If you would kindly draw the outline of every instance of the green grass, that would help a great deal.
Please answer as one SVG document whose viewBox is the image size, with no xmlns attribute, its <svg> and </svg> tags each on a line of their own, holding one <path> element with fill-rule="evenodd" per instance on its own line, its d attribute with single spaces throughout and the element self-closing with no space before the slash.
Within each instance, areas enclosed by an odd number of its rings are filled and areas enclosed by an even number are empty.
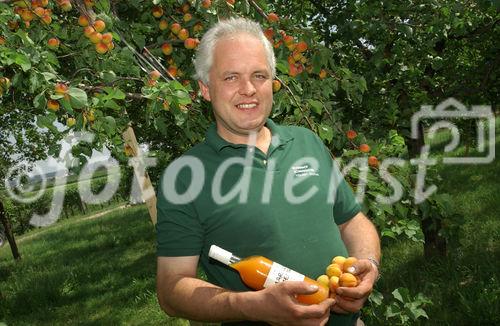
<svg viewBox="0 0 500 326">
<path fill-rule="evenodd" d="M 423 258 L 423 245 L 407 241 L 395 242 L 383 248 L 383 276 L 377 288 L 389 299 L 393 289 L 399 287 L 407 287 L 413 295 L 421 292 L 431 299 L 433 304 L 425 308 L 430 318 L 421 324 L 425 325 L 500 325 L 500 270 L 497 265 L 500 260 L 500 222 L 498 211 L 500 200 L 500 161 L 497 157 L 492 163 L 483 165 L 442 165 L 438 168 L 443 179 L 438 185 L 438 192 L 451 194 L 453 201 L 453 211 L 464 216 L 464 221 L 460 228 L 456 241 L 450 245 L 448 257 L 434 259 L 429 261 Z M 442 149 L 449 139 L 449 134 L 444 132 L 434 140 L 433 148 Z M 497 119 L 496 154 L 500 156 L 500 119 Z M 455 155 L 464 155 L 464 148 L 461 148 Z M 474 155 L 472 150 L 469 155 Z"/>
<path fill-rule="evenodd" d="M 167 318 L 158 305 L 155 292 L 155 235 L 147 211 L 143 206 L 120 210 L 92 220 L 65 220 L 39 234 L 27 234 L 28 239 L 18 238 L 19 248 L 23 258 L 20 262 L 13 262 L 8 245 L 0 250 L 0 319 L 10 325 L 154 325 L 158 324 L 173 325 L 187 325 L 186 320 Z"/>
</svg>

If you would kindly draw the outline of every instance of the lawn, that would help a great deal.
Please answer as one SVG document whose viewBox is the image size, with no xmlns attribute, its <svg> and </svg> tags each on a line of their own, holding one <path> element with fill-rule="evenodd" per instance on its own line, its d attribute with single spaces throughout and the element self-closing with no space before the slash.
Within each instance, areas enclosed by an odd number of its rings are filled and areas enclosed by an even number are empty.
<svg viewBox="0 0 500 326">
<path fill-rule="evenodd" d="M 116 325 L 120 324 L 135 325 L 187 325 L 187 321 L 167 318 L 160 309 L 157 303 L 155 291 L 155 237 L 146 208 L 143 205 L 113 212 L 107 215 L 94 219 L 64 220 L 52 227 L 36 234 L 29 233 L 18 239 L 23 259 L 17 263 L 12 260 L 8 246 L 0 248 L 0 320 L 13 325 Z"/>
</svg>

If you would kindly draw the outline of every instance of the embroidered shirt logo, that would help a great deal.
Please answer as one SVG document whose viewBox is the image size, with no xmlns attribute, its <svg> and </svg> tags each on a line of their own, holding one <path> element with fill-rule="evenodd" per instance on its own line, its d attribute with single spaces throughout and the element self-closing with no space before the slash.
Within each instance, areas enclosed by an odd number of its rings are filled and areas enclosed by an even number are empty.
<svg viewBox="0 0 500 326">
<path fill-rule="evenodd" d="M 292 166 L 291 168 L 295 176 L 296 177 L 315 176 L 319 176 L 318 172 L 313 168 L 311 168 L 309 164 L 303 164 L 305 165 L 296 166 Z"/>
</svg>

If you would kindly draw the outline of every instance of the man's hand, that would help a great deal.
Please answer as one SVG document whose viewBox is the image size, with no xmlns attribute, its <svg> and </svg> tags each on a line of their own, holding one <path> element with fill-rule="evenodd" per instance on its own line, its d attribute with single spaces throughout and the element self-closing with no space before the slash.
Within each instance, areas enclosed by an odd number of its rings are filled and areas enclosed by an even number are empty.
<svg viewBox="0 0 500 326">
<path fill-rule="evenodd" d="M 349 255 L 358 258 L 358 262 L 353 265 L 354 269 L 353 274 L 360 278 L 360 283 L 355 287 L 351 288 L 345 287 L 341 287 L 336 290 L 336 303 L 332 310 L 338 313 L 356 312 L 360 310 L 371 292 L 379 272 L 377 267 L 368 259 L 362 259 L 366 257 L 371 257 L 376 260 L 380 260 L 380 240 L 376 228 L 372 223 L 361 211 L 352 218 L 339 226 L 342 238 L 347 248 Z"/>
<path fill-rule="evenodd" d="M 309 326 L 314 326 L 325 325 L 328 321 L 330 314 L 330 310 L 335 301 L 332 299 L 327 299 L 319 304 L 307 305 L 297 302 L 296 295 L 305 294 L 314 294 L 318 289 L 316 287 L 304 282 L 290 281 L 280 283 L 276 284 L 259 291 L 249 293 L 245 300 L 247 305 L 244 305 L 250 309 L 247 313 L 249 319 L 254 320 L 266 321 L 272 325 Z"/>
<path fill-rule="evenodd" d="M 369 259 L 360 259 L 350 268 L 353 268 L 352 273 L 361 279 L 359 283 L 356 287 L 339 287 L 336 291 L 336 302 L 331 310 L 337 313 L 343 313 L 356 312 L 360 310 L 373 289 L 374 283 L 376 282 L 379 272 L 377 268 Z"/>
</svg>

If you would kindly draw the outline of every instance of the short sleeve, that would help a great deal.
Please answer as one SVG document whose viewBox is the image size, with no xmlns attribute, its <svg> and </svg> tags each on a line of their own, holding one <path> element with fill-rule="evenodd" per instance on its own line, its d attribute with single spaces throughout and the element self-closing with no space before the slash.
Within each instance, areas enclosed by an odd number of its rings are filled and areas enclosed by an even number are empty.
<svg viewBox="0 0 500 326">
<path fill-rule="evenodd" d="M 332 180 L 330 181 L 334 183 L 334 197 L 333 214 L 335 221 L 337 225 L 343 224 L 360 212 L 361 208 L 357 201 L 351 188 L 347 183 L 340 171 L 337 163 L 332 159 Z"/>
<path fill-rule="evenodd" d="M 344 223 L 355 216 L 355 215 L 361 211 L 361 207 L 358 203 L 351 188 L 347 183 L 340 171 L 338 163 L 332 158 L 329 150 L 317 135 L 314 133 L 315 140 L 322 151 L 323 159 L 328 162 L 331 169 L 331 174 L 330 178 L 331 186 L 333 191 L 332 195 L 334 199 L 333 204 L 333 216 L 336 224 L 339 225 Z"/>
<path fill-rule="evenodd" d="M 175 180 L 166 180 L 166 174 L 164 173 L 158 185 L 157 194 L 158 194 L 157 203 L 157 223 L 156 227 L 157 239 L 157 256 L 195 256 L 200 254 L 203 243 L 203 237 L 204 233 L 192 200 L 187 203 L 173 203 L 165 194 L 164 187 L 166 182 L 175 182 L 175 188 L 180 194 L 185 192 L 187 188 L 184 183 L 185 179 L 185 175 L 179 174 Z"/>
</svg>

